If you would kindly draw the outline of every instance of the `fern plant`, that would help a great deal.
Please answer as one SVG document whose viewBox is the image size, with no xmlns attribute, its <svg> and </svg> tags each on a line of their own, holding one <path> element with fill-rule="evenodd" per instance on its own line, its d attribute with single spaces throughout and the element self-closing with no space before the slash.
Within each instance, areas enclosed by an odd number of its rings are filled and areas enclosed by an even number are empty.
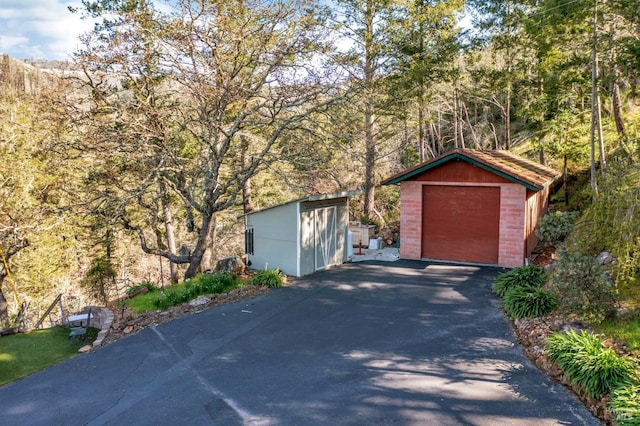
<svg viewBox="0 0 640 426">
<path fill-rule="evenodd" d="M 615 417 L 614 419 L 617 425 L 631 426 L 632 425 L 636 426 L 640 425 L 640 383 L 633 383 L 613 389 L 608 402 L 610 408 Z"/>
<path fill-rule="evenodd" d="M 552 293 L 540 287 L 531 287 L 525 286 L 510 289 L 505 295 L 504 300 L 504 307 L 507 314 L 513 318 L 528 318 L 539 317 L 547 314 L 554 310 L 557 305 L 555 297 Z"/>
<path fill-rule="evenodd" d="M 272 270 L 265 270 L 257 272 L 252 276 L 250 281 L 252 285 L 264 286 L 272 288 L 280 287 L 284 282 L 285 277 L 283 273 L 278 269 Z"/>
<path fill-rule="evenodd" d="M 509 290 L 518 287 L 540 287 L 546 281 L 546 272 L 540 267 L 532 265 L 516 268 L 499 275 L 495 280 L 493 286 L 494 291 L 498 297 L 503 298 Z"/>
<path fill-rule="evenodd" d="M 605 346 L 599 337 L 584 330 L 579 333 L 570 329 L 566 334 L 558 332 L 546 339 L 547 346 L 546 351 L 549 359 L 556 363 L 565 373 L 571 384 L 577 384 L 587 392 L 591 397 L 596 398 L 621 386 L 631 383 L 633 378 L 636 374 L 637 362 L 632 358 L 620 356 L 612 349 Z"/>
</svg>

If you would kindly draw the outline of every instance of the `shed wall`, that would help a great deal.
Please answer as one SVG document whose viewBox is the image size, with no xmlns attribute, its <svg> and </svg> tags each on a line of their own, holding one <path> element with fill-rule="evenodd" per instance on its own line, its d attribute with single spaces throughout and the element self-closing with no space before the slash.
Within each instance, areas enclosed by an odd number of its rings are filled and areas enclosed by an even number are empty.
<svg viewBox="0 0 640 426">
<path fill-rule="evenodd" d="M 301 235 L 300 244 L 300 275 L 306 275 L 316 272 L 315 257 L 315 240 L 314 209 L 335 206 L 336 208 L 336 263 L 340 264 L 347 261 L 347 252 L 346 247 L 348 220 L 348 198 L 339 198 L 337 199 L 305 202 L 301 204 L 300 221 L 301 225 L 300 229 Z"/>
<path fill-rule="evenodd" d="M 278 268 L 285 274 L 294 276 L 298 275 L 297 263 L 298 259 L 297 241 L 298 229 L 298 216 L 297 211 L 298 203 L 291 203 L 245 216 L 247 228 L 253 228 L 254 248 L 254 255 L 247 255 L 247 259 L 251 262 L 251 268 L 260 270 L 265 268 L 272 269 Z"/>
</svg>

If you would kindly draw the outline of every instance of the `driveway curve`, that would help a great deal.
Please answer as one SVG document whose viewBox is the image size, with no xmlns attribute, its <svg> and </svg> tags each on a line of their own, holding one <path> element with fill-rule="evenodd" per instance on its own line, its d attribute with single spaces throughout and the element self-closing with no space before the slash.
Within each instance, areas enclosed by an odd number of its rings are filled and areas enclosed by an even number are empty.
<svg viewBox="0 0 640 426">
<path fill-rule="evenodd" d="M 558 425 L 595 425 L 600 424 L 571 393 L 542 374 L 522 354 L 490 288 L 499 269 L 448 265 L 400 260 L 392 263 L 372 262 L 345 265 L 304 278 L 252 300 L 214 308 L 154 327 L 0 388 L 0 422 L 4 425 L 190 424 L 195 425 L 372 425 L 387 424 L 410 425 Z"/>
</svg>

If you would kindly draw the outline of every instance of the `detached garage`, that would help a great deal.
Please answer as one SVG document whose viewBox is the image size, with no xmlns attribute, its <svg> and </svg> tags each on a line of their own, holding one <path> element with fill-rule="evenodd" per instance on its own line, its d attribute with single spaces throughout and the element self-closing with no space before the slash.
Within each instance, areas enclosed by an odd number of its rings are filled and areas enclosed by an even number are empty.
<svg viewBox="0 0 640 426">
<path fill-rule="evenodd" d="M 548 209 L 549 185 L 560 175 L 555 170 L 515 155 L 507 151 L 456 149 L 405 171 L 384 181 L 385 185 L 400 184 L 400 256 L 409 259 L 425 259 L 515 267 L 522 266 L 538 242 L 534 232 L 540 218 Z"/>
<path fill-rule="evenodd" d="M 349 218 L 348 197 L 359 195 L 360 191 L 333 194 L 312 195 L 268 208 L 251 212 L 245 215 L 245 246 L 248 266 L 254 269 L 279 269 L 284 273 L 291 276 L 302 276 L 348 261 L 347 239 Z"/>
</svg>

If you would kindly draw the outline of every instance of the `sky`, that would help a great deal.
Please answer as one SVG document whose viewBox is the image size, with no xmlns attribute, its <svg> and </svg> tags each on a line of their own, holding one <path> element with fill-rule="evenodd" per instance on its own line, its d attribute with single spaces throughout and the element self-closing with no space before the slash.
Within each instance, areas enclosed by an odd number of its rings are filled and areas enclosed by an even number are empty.
<svg viewBox="0 0 640 426">
<path fill-rule="evenodd" d="M 81 7 L 81 0 L 0 0 L 0 54 L 4 53 L 16 59 L 35 59 L 68 60 L 79 45 L 78 35 L 90 30 L 93 25 L 91 21 L 81 19 L 80 13 L 73 14 L 68 10 L 68 6 Z"/>
</svg>

